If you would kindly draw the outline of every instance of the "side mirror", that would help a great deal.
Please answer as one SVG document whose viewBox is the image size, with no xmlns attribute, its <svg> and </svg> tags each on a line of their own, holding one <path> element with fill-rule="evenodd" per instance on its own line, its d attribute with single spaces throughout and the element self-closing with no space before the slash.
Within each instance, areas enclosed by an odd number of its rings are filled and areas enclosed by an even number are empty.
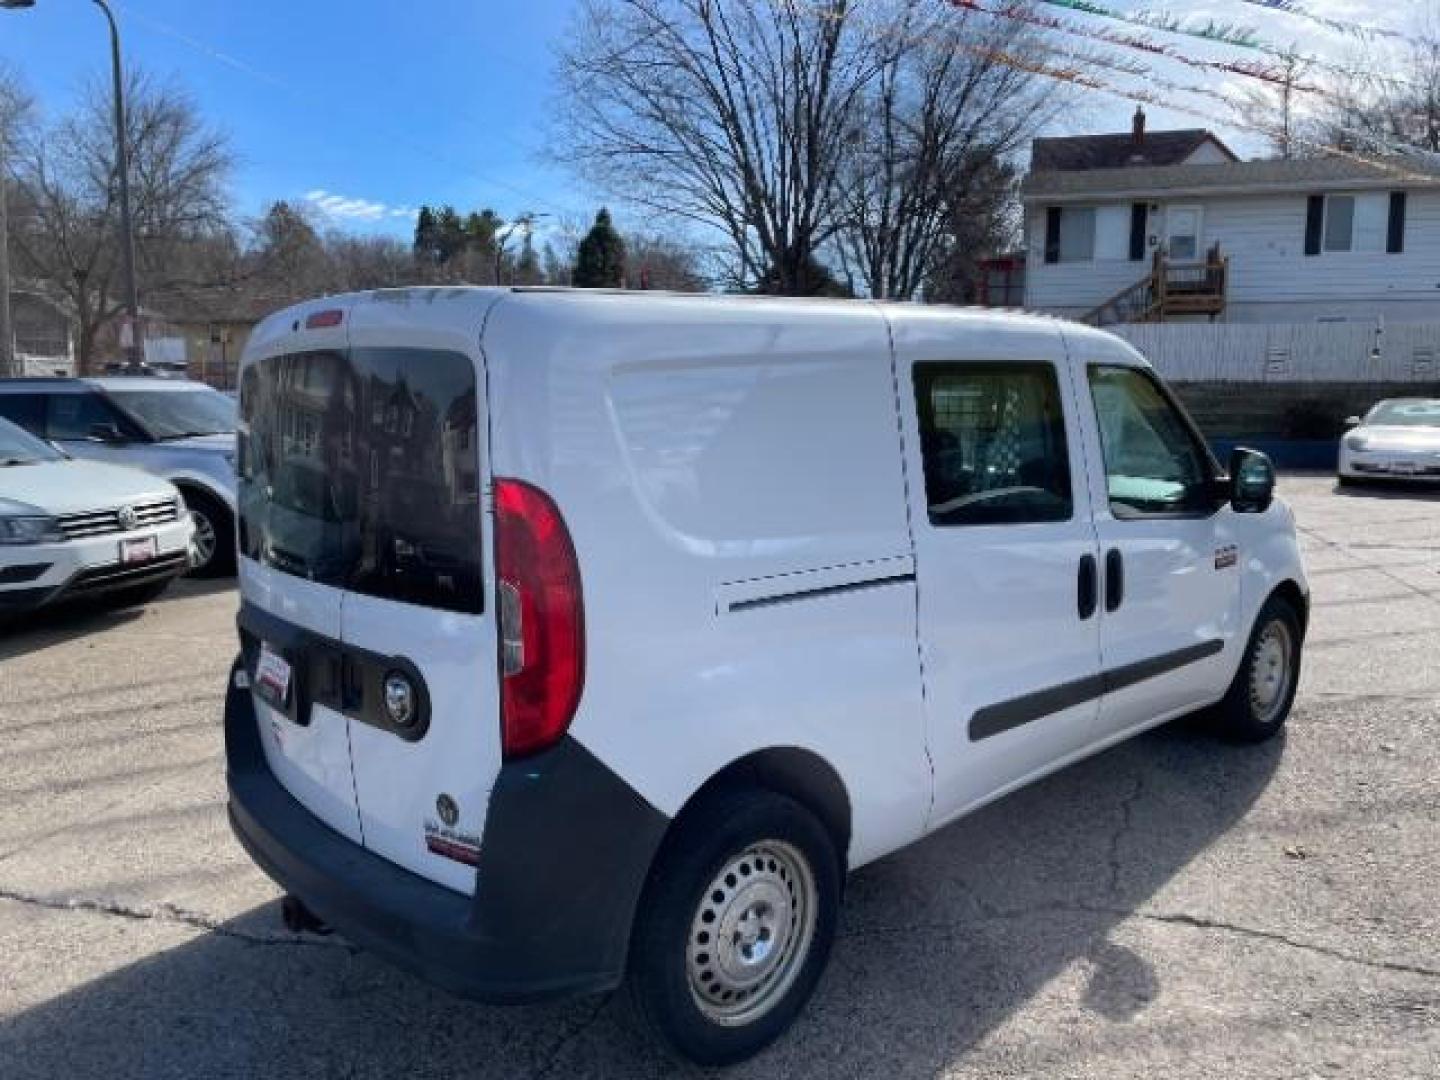
<svg viewBox="0 0 1440 1080">
<path fill-rule="evenodd" d="M 91 426 L 89 430 L 89 437 L 96 441 L 113 444 L 126 442 L 127 440 L 115 423 L 99 423 Z"/>
<path fill-rule="evenodd" d="M 1362 425 L 1362 418 L 1356 415 L 1351 416 L 1347 417 L 1344 423 L 1347 428 L 1352 428 Z"/>
<path fill-rule="evenodd" d="M 1276 483 L 1276 473 L 1271 459 L 1262 452 L 1237 447 L 1230 456 L 1231 504 L 1237 513 L 1259 514 L 1266 512 L 1273 502 Z"/>
</svg>

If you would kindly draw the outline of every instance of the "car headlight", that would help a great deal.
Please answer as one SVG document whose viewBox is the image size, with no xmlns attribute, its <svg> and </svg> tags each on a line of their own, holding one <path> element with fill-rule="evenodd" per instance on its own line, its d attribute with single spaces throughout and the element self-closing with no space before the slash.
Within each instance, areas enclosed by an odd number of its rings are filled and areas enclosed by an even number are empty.
<svg viewBox="0 0 1440 1080">
<path fill-rule="evenodd" d="M 1369 441 L 1366 436 L 1358 434 L 1350 434 L 1345 439 L 1345 445 L 1349 450 L 1362 452 L 1368 449 Z"/>
<path fill-rule="evenodd" d="M 66 539 L 56 519 L 48 516 L 0 516 L 0 544 L 9 545 L 22 545 L 61 541 Z"/>
</svg>

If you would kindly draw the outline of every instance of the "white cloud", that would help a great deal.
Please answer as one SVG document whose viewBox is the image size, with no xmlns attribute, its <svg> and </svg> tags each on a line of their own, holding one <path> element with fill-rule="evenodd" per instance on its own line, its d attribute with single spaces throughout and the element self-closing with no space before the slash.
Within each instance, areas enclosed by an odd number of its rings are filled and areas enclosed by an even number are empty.
<svg viewBox="0 0 1440 1080">
<path fill-rule="evenodd" d="M 323 189 L 316 189 L 304 194 L 305 201 L 325 216 L 338 220 L 369 222 L 378 222 L 388 219 L 413 218 L 417 212 L 415 208 L 402 205 L 390 205 L 379 201 L 339 194 Z"/>
</svg>

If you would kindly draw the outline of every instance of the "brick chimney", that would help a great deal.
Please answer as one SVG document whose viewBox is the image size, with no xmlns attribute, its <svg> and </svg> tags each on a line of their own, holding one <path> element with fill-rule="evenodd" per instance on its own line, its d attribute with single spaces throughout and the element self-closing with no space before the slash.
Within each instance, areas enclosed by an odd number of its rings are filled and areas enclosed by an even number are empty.
<svg viewBox="0 0 1440 1080">
<path fill-rule="evenodd" d="M 1143 108 L 1138 105 L 1133 119 L 1132 134 L 1132 146 L 1137 151 L 1142 148 L 1145 140 L 1146 126 L 1146 115 Z"/>
</svg>

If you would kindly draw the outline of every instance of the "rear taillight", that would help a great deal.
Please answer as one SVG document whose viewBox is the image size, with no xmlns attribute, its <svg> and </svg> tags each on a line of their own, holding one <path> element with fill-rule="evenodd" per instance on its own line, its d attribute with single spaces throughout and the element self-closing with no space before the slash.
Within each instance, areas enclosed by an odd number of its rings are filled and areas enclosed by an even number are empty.
<svg viewBox="0 0 1440 1080">
<path fill-rule="evenodd" d="M 503 751 L 508 758 L 531 754 L 556 744 L 566 733 L 579 702 L 584 682 L 584 620 L 580 574 L 573 543 L 557 506 L 542 490 L 522 481 L 498 478 L 494 484 L 496 516 L 496 553 Z"/>
</svg>

